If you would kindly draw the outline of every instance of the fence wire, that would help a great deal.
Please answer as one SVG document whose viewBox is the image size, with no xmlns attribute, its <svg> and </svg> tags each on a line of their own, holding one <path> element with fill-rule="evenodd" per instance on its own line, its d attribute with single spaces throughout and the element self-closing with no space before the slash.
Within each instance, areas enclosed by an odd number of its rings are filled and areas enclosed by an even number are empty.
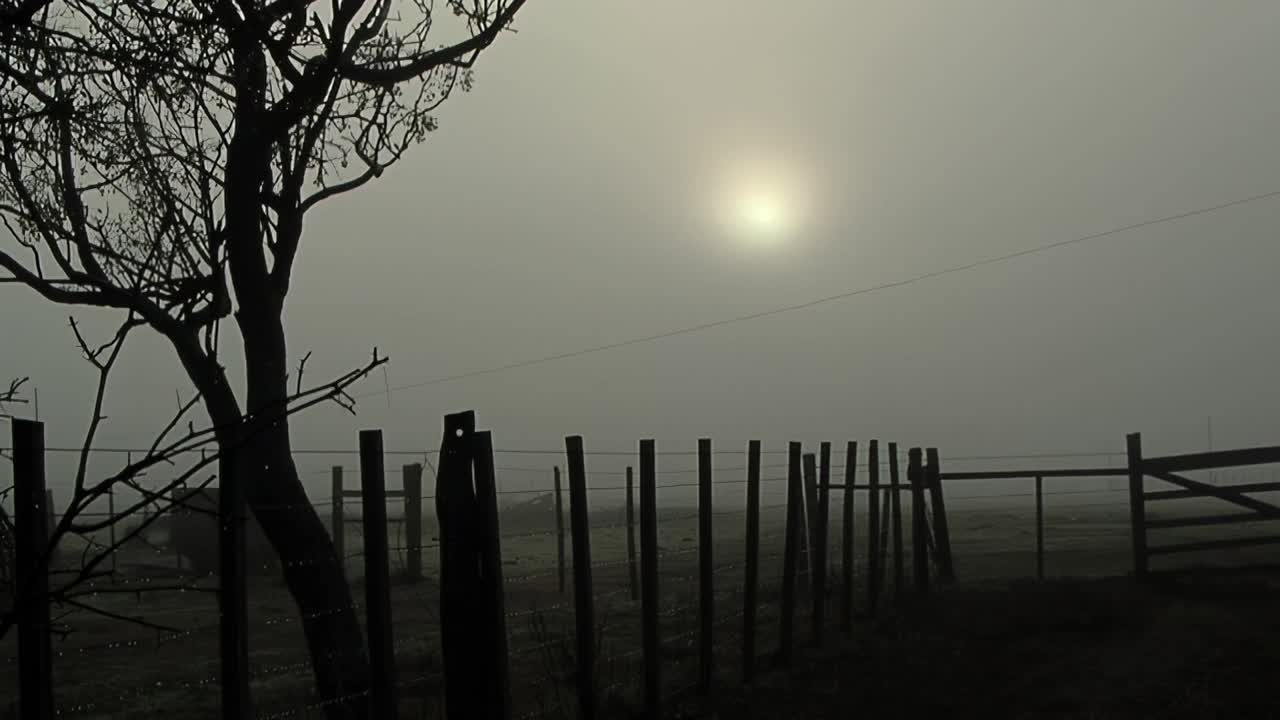
<svg viewBox="0 0 1280 720">
<path fill-rule="evenodd" d="M 110 618 L 66 603 L 53 611 L 68 632 L 54 641 L 54 665 L 61 690 L 59 717 L 85 718 L 144 711 L 153 696 L 217 703 L 217 575 L 176 549 L 177 524 L 156 523 L 156 531 L 113 551 L 112 575 L 80 584 L 76 598 L 115 615 Z M 569 539 L 567 496 L 564 531 L 556 530 L 553 502 L 504 504 L 500 517 L 504 555 L 514 564 L 504 567 L 508 635 L 517 717 L 554 717 L 573 707 L 572 657 L 573 649 L 572 553 L 566 552 L 565 568 L 557 567 L 557 544 Z M 278 573 L 334 561 L 330 553 L 284 563 L 257 564 L 251 583 L 251 681 L 263 718 L 314 717 L 327 706 L 311 699 L 311 662 L 298 626 L 334 613 L 364 614 L 361 602 L 298 612 Z M 639 603 L 633 599 L 625 537 L 631 529 L 622 514 L 625 470 L 604 468 L 588 472 L 604 482 L 589 486 L 600 658 L 615 677 L 601 681 L 601 695 L 639 706 Z M 435 524 L 431 504 L 425 503 L 420 539 L 407 538 L 404 515 L 390 517 L 393 572 L 405 575 L 411 550 L 422 553 L 421 579 L 398 578 L 391 593 L 398 632 L 395 644 L 398 689 L 423 707 L 423 718 L 436 716 L 441 681 Z M 1029 478 L 1001 492 L 947 484 L 945 488 L 958 569 L 964 577 L 1030 576 L 1033 492 Z M 688 692 L 696 675 L 697 579 L 696 510 L 664 506 L 659 514 L 660 623 L 665 697 L 672 700 Z M 1090 543 L 1119 543 L 1114 557 L 1125 562 L 1125 527 L 1097 520 L 1126 512 L 1127 488 L 1050 481 L 1043 492 L 1049 564 L 1070 568 L 1073 555 L 1099 555 Z M 744 509 L 721 504 L 744 501 L 730 490 L 746 486 L 745 465 L 727 463 L 712 469 L 719 507 L 712 512 L 717 538 L 714 570 L 718 664 L 730 676 L 738 664 L 727 659 L 741 639 Z M 784 502 L 761 502 L 760 576 L 757 648 L 768 653 L 776 639 Z M 341 529 L 347 550 L 340 557 L 358 598 L 363 550 L 360 498 L 329 498 L 320 490 L 312 502 L 270 505 L 263 511 L 316 511 L 326 523 L 338 501 L 346 508 Z M 504 498 L 554 498 L 553 469 L 532 467 L 532 463 L 498 467 L 499 477 L 510 480 L 498 493 Z M 841 586 L 842 490 L 832 490 L 828 590 L 833 599 Z M 857 491 L 855 511 L 854 581 L 864 583 L 868 546 L 867 491 Z M 79 538 L 67 536 L 61 572 L 73 572 L 81 554 L 114 546 L 106 532 Z M 695 488 L 696 467 L 659 469 L 658 492 Z M 798 642 L 806 635 L 808 565 L 797 564 L 796 633 Z M 1215 484 L 1278 478 L 1274 470 L 1263 472 L 1223 471 L 1209 479 Z M 971 456 L 973 460 L 1004 461 L 1052 457 L 1111 457 L 1115 453 L 1060 455 Z M 786 464 L 764 463 L 762 485 L 777 490 Z M 17 657 L 13 650 L 0 665 L 8 687 L 15 682 Z M 558 449 L 498 451 L 517 456 L 563 456 Z M 200 513 L 179 506 L 163 514 L 187 522 Z M 79 515 L 87 520 L 110 517 L 100 502 Z M 11 508 L 10 484 L 0 477 L 0 507 Z M 912 494 L 903 489 L 902 522 L 910 524 Z M 628 461 L 635 453 L 586 453 L 590 457 Z M 170 631 L 130 624 L 122 616 L 174 628 Z M 845 466 L 832 464 L 832 481 L 839 483 Z M 881 472 L 881 498 L 888 497 L 887 472 Z M 695 452 L 672 452 L 659 457 L 697 457 Z M 351 483 L 358 487 L 358 470 L 346 468 Z M 893 578 L 891 555 L 885 563 L 884 577 Z M 858 483 L 866 482 L 865 464 L 858 465 Z M 911 552 L 911 532 L 904 532 L 904 550 Z M 744 455 L 738 451 L 717 451 L 716 457 Z M 558 579 L 563 571 L 568 586 L 562 594 Z M 831 607 L 827 616 L 834 625 L 838 611 Z M 330 467 L 306 473 L 331 475 Z M 387 502 L 398 511 L 400 499 Z"/>
</svg>

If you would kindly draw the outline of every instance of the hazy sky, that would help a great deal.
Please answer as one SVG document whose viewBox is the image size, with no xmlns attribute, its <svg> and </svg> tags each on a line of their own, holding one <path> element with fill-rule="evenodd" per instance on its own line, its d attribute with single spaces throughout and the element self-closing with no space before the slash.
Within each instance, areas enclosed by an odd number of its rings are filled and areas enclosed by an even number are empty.
<svg viewBox="0 0 1280 720">
<path fill-rule="evenodd" d="M 377 185 L 330 206 L 310 219 L 287 313 L 292 356 L 314 351 L 310 373 L 333 373 L 361 363 L 374 345 L 391 356 L 389 382 L 402 385 L 768 309 L 1280 189 L 1279 3 L 1269 0 L 818 2 L 537 0 L 479 64 L 475 91 L 455 97 L 439 114 L 441 130 Z M 945 454 L 1122 449 L 1124 432 L 1142 430 L 1153 452 L 1202 449 L 1211 415 L 1218 446 L 1275 443 L 1280 337 L 1274 318 L 1280 295 L 1280 201 L 1269 201 L 1098 240 L 794 313 L 518 370 L 362 400 L 358 419 L 324 408 L 297 421 L 294 442 L 300 448 L 355 448 L 358 428 L 384 427 L 389 448 L 437 447 L 444 412 L 474 408 L 501 448 L 561 448 L 564 434 L 584 434 L 589 449 L 628 449 L 649 435 L 665 450 L 691 450 L 700 435 L 727 451 L 758 437 L 777 450 L 788 440 L 888 439 L 940 447 Z M 27 292 L 5 285 L 0 369 L 37 383 L 51 445 L 74 443 L 85 424 L 93 375 L 75 353 L 65 308 L 47 307 Z M 169 348 L 152 337 L 132 345 L 112 388 L 103 445 L 142 444 L 185 384 Z M 302 469 L 319 476 L 333 459 L 306 457 Z M 510 465 L 545 467 L 555 458 L 504 459 Z M 382 390 L 380 375 L 359 390 Z"/>
</svg>

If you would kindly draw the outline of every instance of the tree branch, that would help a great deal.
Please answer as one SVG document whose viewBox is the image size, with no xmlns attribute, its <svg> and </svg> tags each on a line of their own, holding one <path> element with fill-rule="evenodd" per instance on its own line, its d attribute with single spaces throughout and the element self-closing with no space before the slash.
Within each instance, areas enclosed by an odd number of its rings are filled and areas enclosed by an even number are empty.
<svg viewBox="0 0 1280 720">
<path fill-rule="evenodd" d="M 501 32 L 508 27 L 527 0 L 511 0 L 510 4 L 493 19 L 483 30 L 464 41 L 405 60 L 392 67 L 378 67 L 371 65 L 361 65 L 345 59 L 338 68 L 338 73 L 341 78 L 354 82 L 385 87 L 414 79 L 443 66 L 471 67 L 479 52 L 493 43 Z"/>
</svg>

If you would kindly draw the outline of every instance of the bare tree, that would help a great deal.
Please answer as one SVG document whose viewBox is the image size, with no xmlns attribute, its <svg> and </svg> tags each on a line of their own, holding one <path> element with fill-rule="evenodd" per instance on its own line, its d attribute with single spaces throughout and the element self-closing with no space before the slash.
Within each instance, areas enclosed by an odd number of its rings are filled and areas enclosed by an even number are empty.
<svg viewBox="0 0 1280 720">
<path fill-rule="evenodd" d="M 143 535 L 158 520 L 177 508 L 204 513 L 212 511 L 188 505 L 189 492 L 206 488 L 217 476 L 212 471 L 222 452 L 239 448 L 216 448 L 214 428 L 197 426 L 189 417 L 201 398 L 195 396 L 180 402 L 174 414 L 158 429 L 146 451 L 129 459 L 121 469 L 94 481 L 89 478 L 90 458 L 101 427 L 108 420 L 103 408 L 110 376 L 135 324 L 127 318 L 104 344 L 92 346 L 72 319 L 71 325 L 83 355 L 96 368 L 97 378 L 88 425 L 79 451 L 70 494 L 36 565 L 50 575 L 50 593 L 44 601 L 57 605 L 64 613 L 57 618 L 54 630 L 65 635 L 75 631 L 69 620 L 75 613 L 87 612 L 163 631 L 182 632 L 179 628 L 166 627 L 137 615 L 122 615 L 94 604 L 90 598 L 106 595 L 152 593 L 174 591 L 216 591 L 217 587 L 202 586 L 199 578 L 174 584 L 145 582 L 132 584 L 128 578 L 115 577 L 111 558 Z M 352 400 L 345 390 L 384 362 L 376 353 L 368 363 L 322 385 L 303 389 L 301 381 L 289 396 L 283 413 L 289 415 L 329 400 L 350 409 Z M 8 606 L 0 605 L 0 640 L 21 620 L 19 597 L 12 595 Z M 95 504 L 121 489 L 131 491 L 132 500 L 109 515 L 92 511 Z M 147 482 L 152 469 L 159 467 L 168 470 L 167 479 L 158 483 Z M 80 557 L 58 563 L 68 545 L 76 544 Z M 12 396 L 21 384 L 16 382 L 6 394 Z M 214 453 L 204 453 L 203 449 L 214 444 Z M 0 523 L 9 523 L 0 508 Z M 0 489 L 0 500 L 12 489 Z M 104 536 L 114 538 L 103 543 Z"/>
<path fill-rule="evenodd" d="M 283 563 L 284 577 L 302 616 L 320 698 L 333 718 L 365 717 L 360 702 L 340 700 L 368 688 L 367 665 L 348 587 L 324 525 L 307 501 L 291 453 L 286 407 L 290 391 L 283 311 L 308 212 L 377 178 L 436 126 L 432 113 L 456 89 L 469 87 L 476 58 L 512 23 L 524 0 L 423 0 L 104 0 L 0 0 L 0 218 L 13 243 L 0 251 L 0 281 L 23 283 L 54 303 L 115 308 L 166 338 L 196 389 L 219 447 L 248 449 L 219 459 L 219 476 L 244 478 L 246 500 Z M 238 396 L 218 358 L 220 321 L 233 316 L 242 341 L 246 392 Z"/>
</svg>

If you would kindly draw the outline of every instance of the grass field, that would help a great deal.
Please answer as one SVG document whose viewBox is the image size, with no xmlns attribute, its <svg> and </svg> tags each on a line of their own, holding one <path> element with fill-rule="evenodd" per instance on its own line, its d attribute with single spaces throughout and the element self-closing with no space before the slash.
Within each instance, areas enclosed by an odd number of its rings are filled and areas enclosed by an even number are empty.
<svg viewBox="0 0 1280 720">
<path fill-rule="evenodd" d="M 1275 610 L 1280 592 L 1274 577 L 1189 577 L 1142 586 L 1127 578 L 961 586 L 908 606 L 825 652 L 811 651 L 787 673 L 772 673 L 751 689 L 733 688 L 708 703 L 688 703 L 674 710 L 673 716 L 760 719 L 880 717 L 1067 718 L 1118 720 L 1122 718 L 1272 718 L 1280 716 L 1269 679 L 1280 658 L 1280 647 L 1273 643 L 1280 626 Z"/>
<path fill-rule="evenodd" d="M 950 515 L 959 584 L 927 606 L 886 612 L 876 624 L 860 620 L 855 637 L 841 640 L 839 653 L 816 656 L 838 665 L 852 664 L 842 678 L 871 672 L 865 684 L 892 689 L 893 680 L 917 672 L 959 672 L 938 681 L 942 696 L 956 693 L 946 684 L 966 677 L 1006 640 L 1012 653 L 1020 641 L 1032 644 L 1018 660 L 995 653 L 985 683 L 1053 686 L 1056 674 L 1088 652 L 1105 653 L 1136 631 L 1165 656 L 1182 653 L 1184 632 L 1167 614 L 1187 612 L 1209 624 L 1214 611 L 1137 592 L 1122 582 L 1086 579 L 1123 575 L 1130 567 L 1127 511 L 1123 505 L 1054 508 L 1046 514 L 1046 574 L 1079 579 L 1040 586 L 1003 584 L 1035 573 L 1034 517 L 1021 507 L 983 508 L 960 502 Z M 217 611 L 212 593 L 105 594 L 93 600 L 119 613 L 182 629 L 174 635 L 78 612 L 63 618 L 73 631 L 65 640 L 55 640 L 55 687 L 62 718 L 209 718 L 217 708 Z M 558 592 L 553 518 L 513 507 L 502 515 L 515 716 L 573 717 L 572 598 Z M 639 605 L 630 598 L 621 512 L 611 509 L 593 515 L 593 559 L 601 660 L 597 669 L 601 703 L 610 716 L 627 717 L 639 707 Z M 288 595 L 276 579 L 251 578 L 251 686 L 260 718 L 319 718 L 297 618 Z M 676 709 L 696 674 L 696 520 L 690 507 L 662 510 L 659 528 L 664 685 Z M 438 589 L 434 583 L 436 551 L 424 551 L 426 580 L 393 587 L 397 677 L 403 718 L 439 717 L 440 675 Z M 716 644 L 723 703 L 746 703 L 724 717 L 749 717 L 759 693 L 808 693 L 824 676 L 821 670 L 805 671 L 799 680 L 775 674 L 750 694 L 733 697 L 741 660 L 743 513 L 730 510 L 716 515 Z M 777 642 L 782 510 L 771 504 L 762 512 L 761 583 L 757 644 L 765 667 Z M 837 628 L 840 513 L 833 508 L 830 625 Z M 16 644 L 12 635 L 0 644 L 3 693 L 16 693 Z M 865 597 L 866 516 L 858 514 L 855 593 L 860 606 Z M 798 645 L 808 643 L 810 599 L 800 595 L 796 623 Z M 347 549 L 358 555 L 360 543 L 357 522 L 347 528 Z M 349 567 L 358 604 L 362 594 L 358 557 Z M 1263 558 L 1265 554 L 1214 556 L 1219 563 Z M 910 579 L 910 528 L 906 528 L 906 577 Z M 1241 592 L 1225 596 L 1238 604 L 1252 597 Z M 859 703 L 891 702 L 854 694 Z M 1089 685 L 1079 692 L 1096 697 L 1102 690 Z M 1080 607 L 1081 633 L 1070 630 Z M 1091 635 L 1091 621 L 1109 629 Z M 151 582 L 165 581 L 148 567 Z M 797 711 L 809 702 L 797 695 Z M 435 528 L 427 522 L 427 544 Z M 1061 658 L 1049 649 L 1066 648 Z"/>
</svg>

